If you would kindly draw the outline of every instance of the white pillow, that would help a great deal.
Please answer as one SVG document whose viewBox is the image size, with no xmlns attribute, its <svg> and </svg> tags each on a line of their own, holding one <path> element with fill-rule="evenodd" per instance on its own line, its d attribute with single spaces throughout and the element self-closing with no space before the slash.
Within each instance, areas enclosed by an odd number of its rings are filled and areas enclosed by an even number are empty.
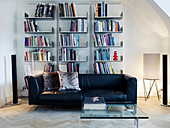
<svg viewBox="0 0 170 128">
<path fill-rule="evenodd" d="M 59 72 L 60 87 L 59 89 L 60 91 L 73 89 L 74 90 L 81 90 L 79 87 L 78 72 L 63 72 L 59 71 L 58 74 Z"/>
</svg>

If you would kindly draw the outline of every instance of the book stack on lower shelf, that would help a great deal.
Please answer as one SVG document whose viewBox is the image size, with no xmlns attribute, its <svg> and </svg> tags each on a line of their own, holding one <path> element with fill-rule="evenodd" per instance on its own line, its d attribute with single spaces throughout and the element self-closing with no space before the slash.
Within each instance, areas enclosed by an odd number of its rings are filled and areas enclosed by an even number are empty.
<svg viewBox="0 0 170 128">
<path fill-rule="evenodd" d="M 26 62 L 33 61 L 51 61 L 51 52 L 47 51 L 44 49 L 38 49 L 36 50 L 25 52 L 25 60 Z"/>
<path fill-rule="evenodd" d="M 94 73 L 99 74 L 114 74 L 114 71 L 111 65 L 110 64 L 109 66 L 107 62 L 103 63 L 105 62 L 102 63 L 102 62 L 98 63 L 94 63 Z"/>
<path fill-rule="evenodd" d="M 71 61 L 69 60 L 73 61 L 80 60 L 78 58 L 78 54 L 77 50 L 72 49 L 68 49 L 64 48 L 65 49 L 60 49 L 60 54 L 59 52 L 60 56 L 59 54 L 59 60 L 62 61 Z"/>
<path fill-rule="evenodd" d="M 84 108 L 82 109 L 87 110 L 105 110 L 106 108 L 106 104 L 104 98 L 105 97 L 85 97 L 84 102 Z"/>
<path fill-rule="evenodd" d="M 76 20 L 71 20 L 70 29 L 70 31 L 77 32 L 87 32 L 87 19 L 78 19 Z"/>
</svg>

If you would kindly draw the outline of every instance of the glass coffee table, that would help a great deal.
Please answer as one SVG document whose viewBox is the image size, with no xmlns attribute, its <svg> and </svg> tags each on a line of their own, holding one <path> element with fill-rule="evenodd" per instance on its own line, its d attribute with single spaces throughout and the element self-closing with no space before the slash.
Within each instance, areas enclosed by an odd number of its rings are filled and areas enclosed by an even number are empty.
<svg viewBox="0 0 170 128">
<path fill-rule="evenodd" d="M 139 119 L 148 119 L 149 117 L 141 110 L 135 105 L 133 104 L 112 104 L 110 103 L 105 105 L 107 106 L 105 110 L 84 110 L 82 106 L 82 108 L 80 116 L 80 119 L 133 119 L 135 120 L 135 124 L 134 122 L 136 128 L 138 128 L 138 123 Z"/>
</svg>

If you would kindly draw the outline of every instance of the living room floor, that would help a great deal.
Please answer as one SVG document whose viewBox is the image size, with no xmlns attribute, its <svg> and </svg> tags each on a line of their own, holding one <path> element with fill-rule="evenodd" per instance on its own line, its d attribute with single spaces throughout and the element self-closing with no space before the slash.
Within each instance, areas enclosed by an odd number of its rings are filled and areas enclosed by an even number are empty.
<svg viewBox="0 0 170 128">
<path fill-rule="evenodd" d="M 21 99 L 21 104 L 16 106 L 11 106 L 10 103 L 1 108 L 0 109 L 0 128 L 40 128 L 38 127 L 45 128 L 80 128 L 78 127 L 85 128 L 130 128 L 134 127 L 134 121 L 133 119 L 125 120 L 118 119 L 110 120 L 99 120 L 101 119 L 89 121 L 91 120 L 82 120 L 80 124 L 80 108 L 69 106 L 60 107 L 52 106 L 39 106 L 35 112 L 32 111 L 32 105 L 28 105 L 28 101 L 26 97 Z M 160 101 L 157 100 L 157 97 L 152 97 L 146 101 L 142 98 L 138 98 L 138 107 L 149 116 L 149 119 L 141 120 L 139 120 L 139 127 L 142 128 L 169 128 L 170 126 L 170 107 L 164 107 L 160 105 Z"/>
</svg>

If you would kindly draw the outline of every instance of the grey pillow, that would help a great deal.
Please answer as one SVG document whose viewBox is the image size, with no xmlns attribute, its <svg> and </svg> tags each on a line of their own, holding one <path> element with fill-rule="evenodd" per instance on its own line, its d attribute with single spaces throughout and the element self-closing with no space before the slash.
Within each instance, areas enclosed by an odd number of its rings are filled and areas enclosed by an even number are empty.
<svg viewBox="0 0 170 128">
<path fill-rule="evenodd" d="M 64 90 L 81 90 L 79 87 L 78 72 L 58 72 L 59 74 L 60 86 L 59 90 L 63 91 Z"/>
<path fill-rule="evenodd" d="M 51 90 L 58 90 L 60 86 L 59 79 L 59 77 L 58 72 L 45 72 L 43 73 L 44 83 L 44 91 Z"/>
</svg>

